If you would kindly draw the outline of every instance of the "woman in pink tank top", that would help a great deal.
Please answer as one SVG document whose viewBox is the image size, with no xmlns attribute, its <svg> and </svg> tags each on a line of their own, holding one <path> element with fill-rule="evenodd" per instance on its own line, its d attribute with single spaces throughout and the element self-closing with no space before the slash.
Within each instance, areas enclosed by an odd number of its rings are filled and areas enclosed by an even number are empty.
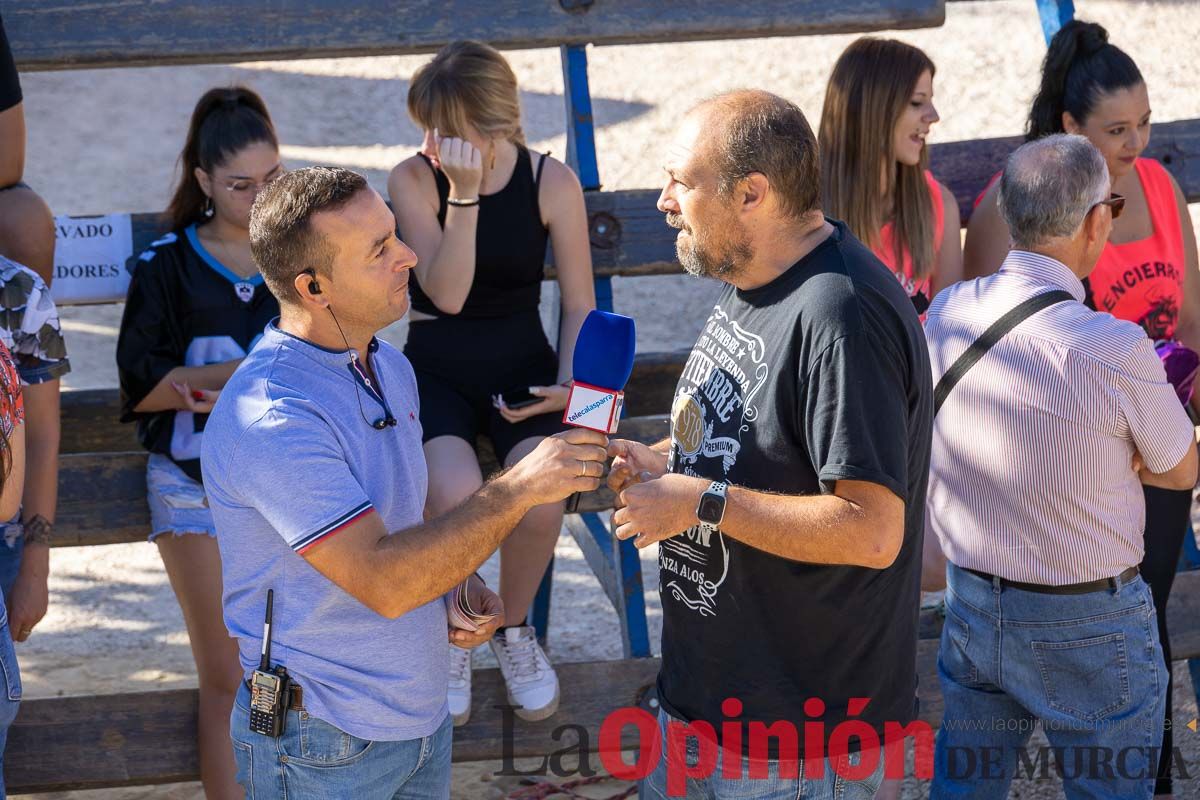
<svg viewBox="0 0 1200 800">
<path fill-rule="evenodd" d="M 955 196 L 929 173 L 925 137 L 939 118 L 933 103 L 934 64 L 922 50 L 896 40 L 862 37 L 850 45 L 839 58 L 828 82 L 819 134 L 822 169 L 823 208 L 828 215 L 845 221 L 854 234 L 867 244 L 903 285 L 922 315 L 937 291 L 961 278 L 960 220 Z"/>
<path fill-rule="evenodd" d="M 1200 284 L 1195 237 L 1183 194 L 1170 174 L 1155 160 L 1141 157 L 1150 137 L 1150 106 L 1145 82 L 1131 58 L 1109 42 L 1102 26 L 1075 20 L 1064 26 L 1051 42 L 1043 68 L 1041 86 L 1029 115 L 1027 140 L 1062 131 L 1086 136 L 1106 157 L 1114 192 L 1125 197 L 1124 212 L 1113 224 L 1110 240 L 1086 283 L 1091 307 L 1140 325 L 1153 341 L 1174 340 L 1200 352 Z M 1164 614 L 1184 536 L 1188 528 L 1192 493 L 1146 486 L 1145 556 L 1139 567 L 1153 594 L 1163 652 L 1170 676 L 1171 654 Z M 997 206 L 995 178 L 976 203 L 966 238 L 964 266 L 968 279 L 996 272 L 1009 249 L 1009 234 Z M 1156 796 L 1169 796 L 1172 791 L 1171 684 L 1168 680 L 1167 721 L 1155 790 Z M 1200 409 L 1200 398 L 1193 396 L 1192 407 Z"/>
<path fill-rule="evenodd" d="M 928 171 L 927 133 L 940 118 L 933 104 L 934 64 L 922 50 L 897 40 L 860 37 L 840 55 L 828 82 L 819 132 L 823 209 L 828 216 L 843 220 L 897 278 L 922 318 L 937 291 L 961 278 L 960 218 L 956 198 Z M 937 590 L 944 584 L 944 561 L 936 537 L 926 536 L 923 551 L 923 588 Z M 887 779 L 876 796 L 877 800 L 892 800 L 900 796 L 900 780 Z"/>
</svg>

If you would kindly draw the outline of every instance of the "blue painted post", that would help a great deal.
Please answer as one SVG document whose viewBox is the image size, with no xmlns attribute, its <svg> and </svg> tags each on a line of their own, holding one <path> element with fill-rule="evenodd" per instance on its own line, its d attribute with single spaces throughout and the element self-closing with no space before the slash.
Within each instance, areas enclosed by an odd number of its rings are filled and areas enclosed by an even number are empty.
<svg viewBox="0 0 1200 800">
<path fill-rule="evenodd" d="M 568 140 L 567 148 L 569 162 L 576 171 L 585 191 L 596 191 L 601 188 L 594 134 L 594 124 L 587 70 L 587 52 L 584 46 L 573 45 L 561 47 L 568 120 L 567 132 Z M 614 555 L 616 570 L 621 577 L 623 604 L 615 609 L 621 619 L 624 657 L 650 657 L 640 558 L 638 551 L 630 541 L 619 541 L 603 526 L 597 514 L 584 515 L 586 525 L 595 533 L 603 533 L 614 545 L 607 550 Z M 614 311 L 613 292 L 610 277 L 602 277 L 595 280 L 596 306 L 601 311 Z"/>
<path fill-rule="evenodd" d="M 572 45 L 560 47 L 563 70 L 567 121 L 567 162 L 576 171 L 584 191 L 595 191 L 600 189 L 594 134 L 594 125 L 587 73 L 587 55 L 585 45 Z M 620 576 L 621 594 L 615 608 L 620 620 L 625 657 L 646 657 L 650 655 L 640 559 L 638 552 L 631 542 L 616 540 L 596 514 L 583 514 L 583 520 L 603 552 L 612 559 L 614 571 Z M 544 643 L 547 629 L 553 566 L 552 559 L 535 598 L 531 621 Z M 610 278 L 602 277 L 595 280 L 596 308 L 605 311 L 613 311 L 613 294 Z"/>
<path fill-rule="evenodd" d="M 594 191 L 600 188 L 590 93 L 587 75 L 587 54 L 585 45 L 569 45 L 560 48 L 563 71 L 565 107 L 567 120 L 567 146 L 566 161 L 576 172 L 585 191 Z M 544 644 L 547 632 L 554 562 L 552 557 L 534 599 L 531 615 L 531 623 L 537 632 L 539 640 Z M 612 293 L 609 278 L 596 279 L 597 307 L 601 310 L 612 311 Z"/>
<path fill-rule="evenodd" d="M 587 70 L 587 58 L 586 47 L 582 45 L 568 45 L 560 48 L 563 71 L 567 120 L 567 162 L 576 172 L 585 191 L 599 190 L 600 186 L 594 136 L 594 126 Z"/>
<path fill-rule="evenodd" d="M 1068 22 L 1073 19 L 1075 13 L 1073 0 L 1036 0 L 1039 15 L 1045 39 L 1048 44 L 1056 33 Z"/>
</svg>

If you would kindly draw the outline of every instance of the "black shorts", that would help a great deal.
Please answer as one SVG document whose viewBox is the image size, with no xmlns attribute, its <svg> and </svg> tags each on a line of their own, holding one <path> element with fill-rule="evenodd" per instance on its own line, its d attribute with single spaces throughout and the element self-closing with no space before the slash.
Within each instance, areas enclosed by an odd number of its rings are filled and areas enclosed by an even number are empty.
<svg viewBox="0 0 1200 800">
<path fill-rule="evenodd" d="M 496 319 L 464 319 L 449 317 L 412 322 L 404 352 L 413 366 L 417 380 L 424 442 L 446 434 L 460 438 L 474 446 L 478 434 L 490 437 L 498 460 L 502 463 L 517 444 L 530 437 L 546 437 L 566 430 L 559 412 L 538 415 L 514 424 L 506 421 L 492 404 L 492 395 L 523 387 L 557 384 L 558 358 L 547 340 L 537 311 Z"/>
</svg>

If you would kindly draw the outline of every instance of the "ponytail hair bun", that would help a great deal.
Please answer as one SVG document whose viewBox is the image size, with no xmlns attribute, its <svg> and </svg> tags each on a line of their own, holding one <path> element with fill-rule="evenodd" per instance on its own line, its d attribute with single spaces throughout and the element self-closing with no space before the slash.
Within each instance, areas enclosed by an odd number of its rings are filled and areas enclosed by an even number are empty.
<svg viewBox="0 0 1200 800">
<path fill-rule="evenodd" d="M 186 141 L 179 159 L 181 170 L 180 180 L 166 214 L 174 230 L 202 220 L 207 200 L 194 174 L 197 167 L 209 173 L 248 146 L 264 141 L 278 150 L 278 139 L 265 103 L 257 93 L 243 86 L 211 88 L 199 99 L 192 113 Z"/>
<path fill-rule="evenodd" d="M 1068 112 L 1082 125 L 1102 97 L 1112 92 L 1135 86 L 1145 81 L 1135 63 L 1124 51 L 1110 43 L 1106 29 L 1100 24 L 1073 19 L 1062 27 L 1052 40 L 1043 63 L 1040 87 L 1032 105 L 1026 129 L 1026 139 L 1031 140 L 1064 131 L 1062 119 L 1064 112 Z"/>
</svg>

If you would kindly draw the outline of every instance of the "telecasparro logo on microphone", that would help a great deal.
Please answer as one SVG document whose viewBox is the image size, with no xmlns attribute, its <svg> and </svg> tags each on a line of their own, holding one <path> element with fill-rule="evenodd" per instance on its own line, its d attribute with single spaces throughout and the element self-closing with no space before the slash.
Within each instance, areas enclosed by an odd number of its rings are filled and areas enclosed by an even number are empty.
<svg viewBox="0 0 1200 800">
<path fill-rule="evenodd" d="M 573 385 L 563 417 L 565 423 L 610 434 L 615 428 L 615 423 L 620 413 L 621 393 L 576 382 Z"/>
<path fill-rule="evenodd" d="M 576 411 L 569 416 L 569 421 L 574 422 L 591 413 L 601 408 L 613 400 L 614 395 L 603 395 L 600 399 L 595 401 L 583 408 Z"/>
</svg>

